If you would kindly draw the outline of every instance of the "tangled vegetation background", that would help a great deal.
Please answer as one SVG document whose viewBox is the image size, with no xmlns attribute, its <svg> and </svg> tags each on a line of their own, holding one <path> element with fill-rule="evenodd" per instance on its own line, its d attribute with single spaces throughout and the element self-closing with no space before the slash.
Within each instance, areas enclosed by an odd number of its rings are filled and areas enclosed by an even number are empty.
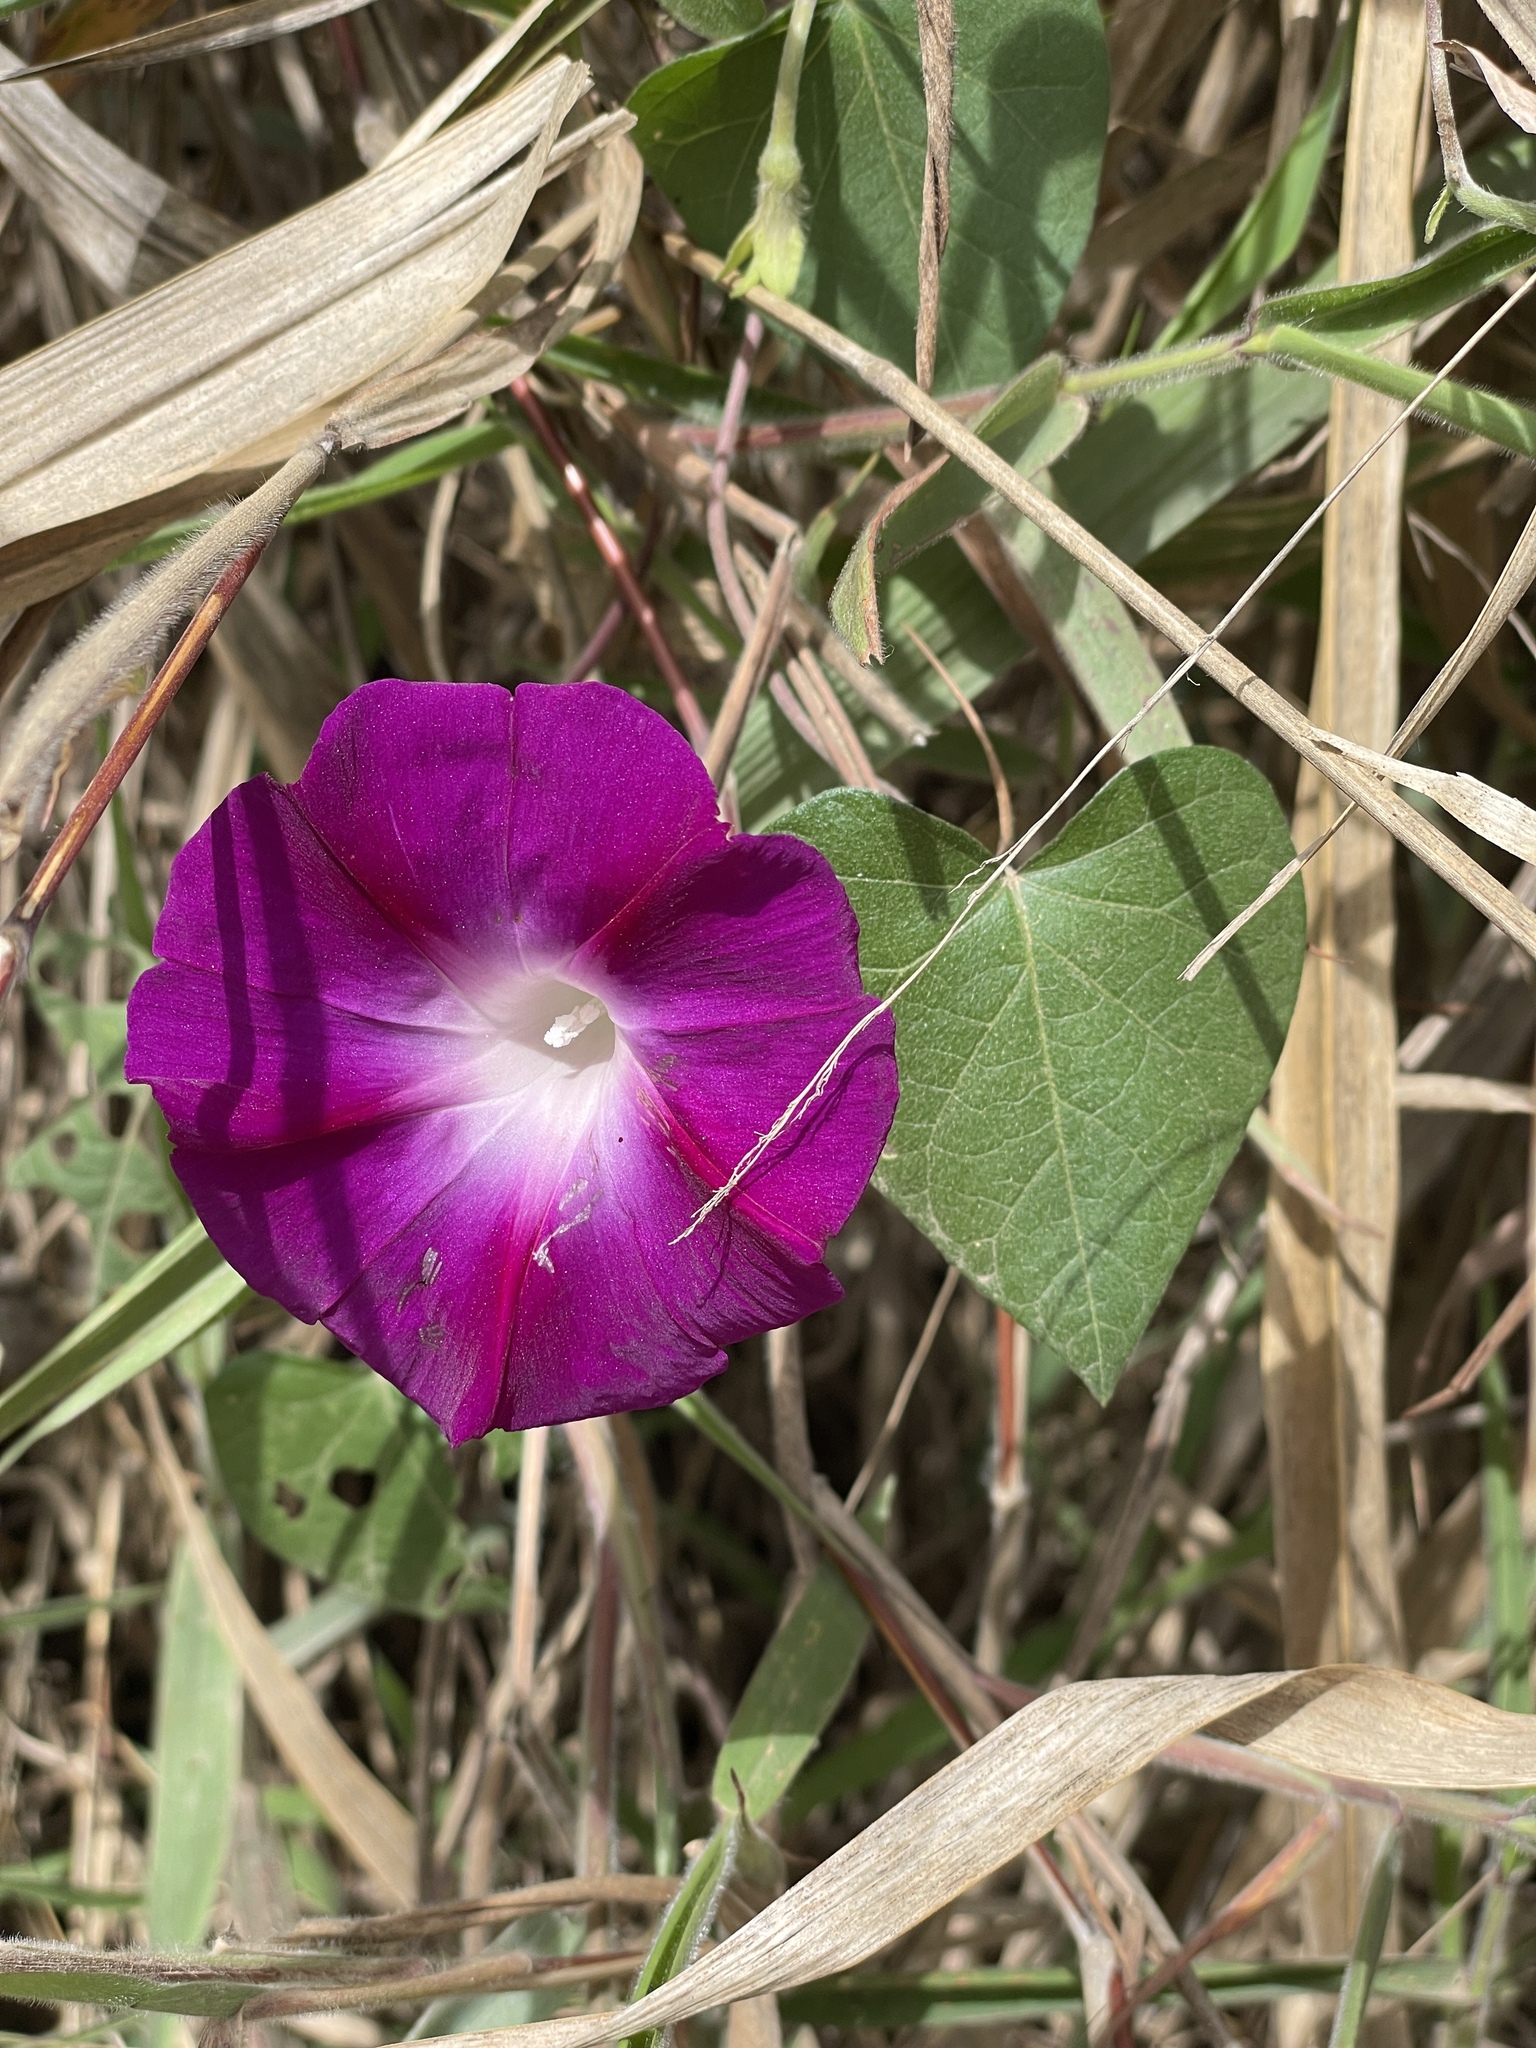
<svg viewBox="0 0 1536 2048">
<path fill-rule="evenodd" d="M 1533 1409 L 1536 641 L 1521 609 L 1536 566 L 1536 19 L 1517 0 L 1117 0 L 794 0 L 531 0 L 242 0 L 218 12 L 156 0 L 0 0 L 0 872 L 8 994 L 0 1049 L 0 2031 L 14 2036 L 360 2047 L 563 2018 L 547 2042 L 838 2043 L 978 2029 L 1001 2042 L 1527 2043 L 1536 2036 L 1531 1608 L 1536 1506 Z M 876 1180 L 827 1251 L 844 1295 L 669 1407 L 462 1442 L 224 1263 L 187 1205 L 150 1090 L 123 1078 L 128 1007 L 179 850 L 253 772 L 296 780 L 331 710 L 379 678 L 618 685 L 687 735 L 737 828 L 799 833 L 831 861 L 859 916 L 865 987 L 893 1003 L 903 1098 Z M 1223 945 L 1297 846 L 1314 857 Z"/>
</svg>

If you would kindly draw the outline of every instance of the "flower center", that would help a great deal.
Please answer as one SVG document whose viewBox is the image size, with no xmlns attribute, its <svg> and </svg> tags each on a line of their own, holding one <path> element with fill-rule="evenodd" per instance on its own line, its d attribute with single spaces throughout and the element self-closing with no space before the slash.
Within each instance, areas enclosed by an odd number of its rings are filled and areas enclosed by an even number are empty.
<svg viewBox="0 0 1536 2048">
<path fill-rule="evenodd" d="M 539 1045 L 551 1065 L 577 1072 L 607 1063 L 615 1053 L 616 1029 L 604 1003 L 586 991 L 557 979 L 533 984 L 529 991 L 528 1036 L 536 1032 Z M 514 1026 L 511 1036 L 522 1039 L 524 1033 Z"/>
<path fill-rule="evenodd" d="M 611 1030 L 611 1021 L 602 1003 L 595 999 L 587 999 L 570 1010 L 559 1014 L 544 1033 L 544 1043 L 558 1050 L 562 1050 L 574 1043 L 588 1027 L 600 1021 L 606 1022 Z"/>
<path fill-rule="evenodd" d="M 598 1082 L 614 1056 L 618 1035 L 605 1005 L 588 991 L 556 978 L 519 980 L 483 1008 L 496 1033 L 492 1055 L 498 1075 L 495 1093 L 512 1095 L 530 1087 L 558 1089 L 584 1076 Z"/>
</svg>

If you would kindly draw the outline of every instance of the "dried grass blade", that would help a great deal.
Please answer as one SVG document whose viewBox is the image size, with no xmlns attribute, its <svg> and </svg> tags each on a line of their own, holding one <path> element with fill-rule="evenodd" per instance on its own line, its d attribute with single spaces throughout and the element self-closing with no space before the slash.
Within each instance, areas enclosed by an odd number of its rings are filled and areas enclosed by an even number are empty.
<svg viewBox="0 0 1536 2048">
<path fill-rule="evenodd" d="M 1398 1201 L 1393 845 L 1359 818 L 1336 835 L 1310 872 L 1308 954 L 1295 1013 L 1271 1092 L 1270 1116 L 1281 1141 L 1298 1153 L 1333 1201 L 1375 1228 L 1342 1241 L 1282 1184 L 1272 1183 L 1260 1357 L 1275 1500 L 1276 1551 L 1287 1661 L 1300 1666 L 1336 1657 L 1364 1664 L 1397 1664 L 1403 1655 L 1384 1447 L 1386 1346 Z M 1330 508 L 1324 521 L 1322 623 L 1308 712 L 1315 727 L 1338 730 L 1374 749 L 1389 745 L 1400 703 L 1400 545 L 1407 438 L 1397 432 Z M 1340 275 L 1351 282 L 1386 275 L 1413 260 L 1413 160 L 1423 92 L 1423 30 L 1411 0 L 1363 0 L 1354 55 L 1340 234 Z M 1318 1859 L 1302 1891 L 1308 1937 L 1325 1951 L 1342 1951 L 1353 1938 L 1380 1828 L 1377 1816 L 1347 1812 L 1336 1845 Z M 1336 382 L 1331 399 L 1327 486 L 1338 485 L 1391 426 L 1393 404 L 1360 388 Z M 1341 806 L 1327 779 L 1302 771 L 1292 832 L 1303 845 L 1332 826 Z M 1407 336 L 1387 350 L 1405 359 Z"/>
<path fill-rule="evenodd" d="M 588 82 L 585 68 L 558 57 L 519 88 L 467 118 L 389 171 L 377 172 L 0 371 L 0 541 L 90 517 L 210 469 L 248 467 L 280 460 L 314 433 L 344 394 L 399 359 L 428 348 L 494 273 L 528 204 L 562 121 Z M 502 167 L 522 150 L 528 159 L 511 173 Z"/>
<path fill-rule="evenodd" d="M 1536 1781 L 1536 1724 L 1402 1673 L 1327 1666 L 1307 1673 L 1135 1678 L 1064 1687 L 1035 1701 L 945 1767 L 721 1945 L 650 1996 L 616 2012 L 584 2014 L 531 2027 L 447 2036 L 454 2048 L 582 2048 L 673 2024 L 695 2013 L 851 1969 L 930 1916 L 1172 1744 L 1205 1725 L 1267 1753 L 1314 1769 L 1324 1756 L 1351 1775 L 1411 1785 L 1443 1780 L 1449 1769 L 1464 1786 Z"/>
<path fill-rule="evenodd" d="M 1394 757 L 1404 755 L 1471 672 L 1511 618 L 1536 574 L 1536 516 L 1533 512 L 1466 637 L 1396 729 L 1387 752 Z M 1263 892 L 1221 931 L 1185 969 L 1181 978 L 1190 981 L 1325 847 L 1350 814 L 1347 806 L 1338 818 L 1272 879 Z"/>
<path fill-rule="evenodd" d="M 927 126 L 919 252 L 919 307 L 915 350 L 916 380 L 926 390 L 932 386 L 937 347 L 940 306 L 940 268 L 950 228 L 950 164 L 953 134 L 954 75 L 956 29 L 953 0 L 916 0 Z"/>
<path fill-rule="evenodd" d="M 1343 739 L 1329 741 L 1337 751 L 1395 784 L 1413 789 L 1433 799 L 1442 808 L 1483 837 L 1526 862 L 1536 860 L 1536 814 L 1517 799 L 1468 774 L 1429 770 Z"/>
<path fill-rule="evenodd" d="M 304 29 L 357 10 L 369 0 L 241 0 L 241 4 L 85 51 L 26 67 L 10 76 L 21 81 L 61 72 L 83 70 L 116 71 L 238 48 Z"/>
<path fill-rule="evenodd" d="M 240 232 L 216 213 L 183 194 L 107 140 L 65 106 L 54 91 L 38 83 L 16 83 L 0 93 L 0 163 L 33 202 L 50 234 L 115 301 L 148 289 L 187 265 L 212 255 L 238 240 Z M 0 45 L 0 85 L 15 77 L 21 67 L 18 59 Z"/>
<path fill-rule="evenodd" d="M 581 130 L 582 147 L 600 146 L 592 241 L 574 279 L 529 313 L 507 322 L 501 308 L 519 298 L 524 269 L 543 259 L 551 241 L 569 230 L 563 222 L 523 259 L 492 279 L 457 323 L 463 333 L 445 332 L 440 348 L 424 350 L 420 359 L 368 383 L 350 396 L 334 421 L 346 444 L 378 447 L 429 430 L 482 396 L 523 376 L 540 354 L 570 331 L 607 284 L 633 233 L 643 182 L 643 169 L 638 153 L 623 135 L 631 117 L 620 112 Z M 482 325 L 484 314 L 504 324 Z"/>
<path fill-rule="evenodd" d="M 1478 0 L 1481 11 L 1530 74 L 1536 78 L 1536 24 L 1527 5 L 1522 5 L 1522 0 Z"/>
<path fill-rule="evenodd" d="M 790 580 L 794 562 L 793 544 L 787 541 L 780 545 L 770 572 L 749 635 L 724 696 L 703 757 L 705 765 L 717 789 L 723 782 L 750 706 L 772 658 L 782 630 L 790 594 Z"/>
<path fill-rule="evenodd" d="M 1457 40 L 1447 40 L 1441 46 L 1457 70 L 1484 83 L 1501 109 L 1513 122 L 1528 133 L 1536 132 L 1536 92 L 1499 67 L 1480 50 Z"/>
</svg>

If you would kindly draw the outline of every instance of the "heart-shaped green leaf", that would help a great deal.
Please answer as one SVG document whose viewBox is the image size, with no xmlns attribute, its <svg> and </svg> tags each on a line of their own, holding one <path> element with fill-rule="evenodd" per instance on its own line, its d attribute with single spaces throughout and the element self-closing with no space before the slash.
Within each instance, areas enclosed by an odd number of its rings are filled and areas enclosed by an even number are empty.
<svg viewBox="0 0 1536 2048">
<path fill-rule="evenodd" d="M 763 0 L 674 0 L 667 10 L 681 25 L 705 39 L 713 41 L 747 32 L 760 24 L 763 18 Z"/>
<path fill-rule="evenodd" d="M 1293 883 L 1190 985 L 1179 974 L 1210 937 L 1260 892 L 1293 849 L 1270 785 L 1235 753 L 1202 746 L 1155 756 L 1123 771 L 1023 870 L 992 889 L 895 1008 L 902 1098 L 876 1183 L 981 1290 L 1060 1352 L 1101 1399 L 1122 1371 L 1267 1087 L 1295 1002 L 1306 941 L 1301 889 Z M 965 833 L 899 802 L 852 790 L 815 797 L 779 825 L 819 846 L 840 876 L 857 911 L 865 985 L 880 995 L 893 989 L 948 931 L 987 874 L 985 851 Z"/>
<path fill-rule="evenodd" d="M 951 227 L 943 262 L 935 390 L 942 392 L 1005 381 L 1035 356 L 1089 233 L 1099 183 L 1108 100 L 1108 69 L 1099 9 L 1088 0 L 967 0 L 956 11 L 954 142 L 950 167 Z M 800 84 L 795 139 L 803 164 L 807 246 L 796 297 L 849 336 L 910 369 L 913 359 L 926 136 L 922 62 L 913 0 L 821 0 L 812 25 Z M 745 37 L 690 54 L 648 75 L 631 96 L 636 142 L 656 183 L 677 206 L 694 238 L 723 256 L 754 211 L 758 162 L 768 131 L 788 15 L 785 8 Z"/>
</svg>

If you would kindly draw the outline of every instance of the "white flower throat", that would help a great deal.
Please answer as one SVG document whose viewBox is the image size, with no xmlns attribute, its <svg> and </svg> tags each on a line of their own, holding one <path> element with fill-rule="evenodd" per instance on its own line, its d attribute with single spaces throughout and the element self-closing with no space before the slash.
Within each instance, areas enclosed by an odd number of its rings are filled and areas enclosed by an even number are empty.
<svg viewBox="0 0 1536 2048">
<path fill-rule="evenodd" d="M 596 999 L 586 999 L 571 1009 L 558 1014 L 543 1034 L 544 1043 L 555 1049 L 563 1049 L 574 1043 L 588 1027 L 608 1017 L 604 1005 Z"/>
</svg>

